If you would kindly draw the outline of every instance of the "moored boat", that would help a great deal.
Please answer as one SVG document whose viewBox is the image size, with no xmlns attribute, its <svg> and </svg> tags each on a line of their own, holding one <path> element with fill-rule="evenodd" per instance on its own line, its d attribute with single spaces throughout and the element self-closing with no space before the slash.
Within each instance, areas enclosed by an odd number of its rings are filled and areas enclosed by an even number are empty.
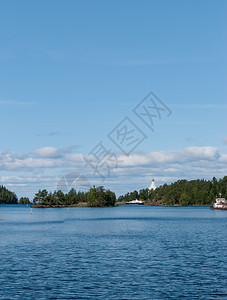
<svg viewBox="0 0 227 300">
<path fill-rule="evenodd" d="M 227 210 L 227 203 L 226 199 L 222 197 L 219 197 L 215 199 L 215 203 L 209 208 L 212 210 Z"/>
<path fill-rule="evenodd" d="M 135 200 L 131 200 L 133 201 L 126 202 L 126 204 L 131 205 L 144 205 L 144 202 L 137 199 Z"/>
</svg>

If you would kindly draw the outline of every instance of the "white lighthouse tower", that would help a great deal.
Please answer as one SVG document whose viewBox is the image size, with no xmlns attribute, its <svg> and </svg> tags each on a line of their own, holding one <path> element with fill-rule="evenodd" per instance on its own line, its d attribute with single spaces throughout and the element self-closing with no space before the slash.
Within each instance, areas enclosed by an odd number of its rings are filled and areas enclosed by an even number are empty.
<svg viewBox="0 0 227 300">
<path fill-rule="evenodd" d="M 152 182 L 149 188 L 150 191 L 153 190 L 157 189 L 156 188 L 154 181 L 154 179 L 152 179 Z"/>
</svg>

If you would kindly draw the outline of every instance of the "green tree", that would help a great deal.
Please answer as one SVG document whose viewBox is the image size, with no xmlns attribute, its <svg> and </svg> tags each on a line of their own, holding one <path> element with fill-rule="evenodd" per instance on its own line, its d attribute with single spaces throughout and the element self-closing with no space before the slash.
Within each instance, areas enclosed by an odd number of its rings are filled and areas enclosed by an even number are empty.
<svg viewBox="0 0 227 300">
<path fill-rule="evenodd" d="M 12 192 L 5 187 L 4 186 L 0 186 L 0 204 L 17 204 L 18 200 L 18 199 L 15 193 L 13 192 Z"/>
<path fill-rule="evenodd" d="M 104 205 L 109 206 L 114 206 L 116 201 L 116 197 L 115 193 L 109 190 L 108 189 L 105 193 L 105 198 L 106 204 Z"/>
<path fill-rule="evenodd" d="M 39 190 L 38 193 L 36 193 L 34 199 L 33 198 L 33 203 L 37 203 L 37 202 L 41 204 L 45 204 L 45 203 L 47 199 L 48 193 L 46 189 L 42 190 L 43 191 Z"/>
<path fill-rule="evenodd" d="M 29 198 L 27 197 L 22 197 L 20 198 L 18 203 L 21 204 L 30 204 Z"/>
<path fill-rule="evenodd" d="M 99 207 L 110 206 L 114 206 L 115 204 L 116 198 L 115 193 L 111 192 L 110 190 L 106 191 L 105 190 L 103 186 L 95 187 L 94 185 L 93 188 L 92 186 L 87 194 L 87 205 L 91 207 Z"/>
<path fill-rule="evenodd" d="M 65 196 L 66 203 L 69 205 L 76 204 L 79 202 L 79 198 L 77 193 L 75 189 L 73 187 Z"/>
<path fill-rule="evenodd" d="M 224 178 L 217 180 L 214 176 L 211 181 L 207 181 L 203 179 L 200 179 L 188 181 L 184 179 L 175 182 L 168 185 L 166 184 L 157 188 L 155 191 L 149 191 L 146 189 L 140 190 L 139 194 L 139 198 L 146 201 L 158 202 L 164 205 L 211 205 L 214 201 L 216 196 L 221 193 L 223 197 L 227 198 L 227 176 L 222 177 Z M 125 194 L 119 197 L 120 201 L 128 201 L 133 192 Z"/>
<path fill-rule="evenodd" d="M 183 206 L 187 206 L 190 205 L 190 196 L 186 193 L 182 193 L 179 200 L 179 205 Z"/>
</svg>

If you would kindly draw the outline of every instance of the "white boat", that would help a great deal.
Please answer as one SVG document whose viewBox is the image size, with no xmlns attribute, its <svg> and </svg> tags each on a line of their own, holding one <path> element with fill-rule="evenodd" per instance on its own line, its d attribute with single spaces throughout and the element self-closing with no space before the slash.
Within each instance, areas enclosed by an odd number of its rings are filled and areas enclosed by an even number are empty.
<svg viewBox="0 0 227 300">
<path fill-rule="evenodd" d="M 126 202 L 126 204 L 133 205 L 144 205 L 144 202 L 137 199 L 135 200 L 131 200 L 133 201 Z"/>
<path fill-rule="evenodd" d="M 215 210 L 227 210 L 227 202 L 225 198 L 220 197 L 215 199 L 215 203 L 210 207 L 210 209 Z"/>
</svg>

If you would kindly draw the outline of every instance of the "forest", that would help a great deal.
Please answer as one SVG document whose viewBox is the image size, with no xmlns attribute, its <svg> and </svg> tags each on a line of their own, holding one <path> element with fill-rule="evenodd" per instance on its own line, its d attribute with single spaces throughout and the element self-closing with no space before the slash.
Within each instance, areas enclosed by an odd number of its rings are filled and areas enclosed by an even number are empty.
<svg viewBox="0 0 227 300">
<path fill-rule="evenodd" d="M 96 187 L 92 186 L 88 192 L 78 192 L 72 188 L 69 192 L 65 194 L 61 191 L 48 192 L 47 190 L 39 190 L 37 194 L 36 193 L 33 202 L 35 207 L 48 207 L 75 206 L 81 203 L 86 203 L 86 206 L 93 207 L 103 207 L 114 206 L 116 201 L 116 197 L 115 193 L 109 190 L 105 190 L 103 186 Z"/>
<path fill-rule="evenodd" d="M 18 203 L 18 199 L 15 193 L 10 191 L 5 187 L 4 186 L 0 186 L 0 204 L 16 204 Z"/>
<path fill-rule="evenodd" d="M 227 198 L 227 176 L 225 176 L 221 179 L 217 180 L 214 176 L 212 180 L 201 179 L 186 181 L 188 180 L 182 179 L 170 184 L 165 184 L 151 191 L 148 189 L 135 190 L 124 195 L 119 196 L 117 200 L 118 203 L 122 203 L 137 199 L 142 200 L 149 205 L 178 206 L 187 206 L 212 205 L 215 200 L 215 198 L 221 194 L 223 198 Z M 107 190 L 102 186 L 97 187 L 93 186 L 86 192 L 77 191 L 72 188 L 68 193 L 64 193 L 60 190 L 52 192 L 48 192 L 46 189 L 40 190 L 34 195 L 33 204 L 36 207 L 51 207 L 74 206 L 83 205 L 81 206 L 98 207 L 114 206 L 116 203 L 116 196 L 114 192 Z M 20 197 L 19 202 L 15 193 L 10 191 L 5 186 L 0 186 L 0 204 L 29 204 L 30 202 L 28 197 Z"/>
<path fill-rule="evenodd" d="M 179 206 L 204 205 L 210 205 L 214 202 L 216 197 L 220 194 L 226 198 L 227 196 L 227 176 L 222 177 L 224 178 L 217 180 L 214 176 L 211 181 L 202 179 L 193 180 L 189 181 L 183 179 L 170 184 L 169 185 L 165 184 L 151 191 L 148 189 L 142 189 L 139 191 L 134 191 L 121 196 L 118 199 L 119 202 L 125 202 L 130 201 L 135 199 L 139 199 L 144 201 L 148 204 L 154 205 Z"/>
</svg>

